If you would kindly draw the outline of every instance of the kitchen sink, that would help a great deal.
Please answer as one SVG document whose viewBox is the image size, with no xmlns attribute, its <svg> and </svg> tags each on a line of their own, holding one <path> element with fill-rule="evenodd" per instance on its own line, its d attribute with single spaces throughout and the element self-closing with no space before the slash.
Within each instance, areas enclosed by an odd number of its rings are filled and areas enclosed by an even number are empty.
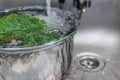
<svg viewBox="0 0 120 80">
<path fill-rule="evenodd" d="M 108 0 L 96 0 L 98 1 L 94 1 L 91 8 L 89 9 L 87 9 L 86 13 L 84 13 L 81 19 L 80 26 L 79 26 L 77 34 L 75 35 L 74 42 L 73 62 L 70 72 L 71 72 L 68 80 L 120 80 L 120 75 L 119 77 L 120 71 L 120 22 L 119 24 L 120 18 L 119 14 L 120 12 L 119 8 L 120 2 L 120 1 L 114 0 L 116 1 Z"/>
<path fill-rule="evenodd" d="M 105 26 L 103 28 L 99 28 L 95 27 L 90 30 L 90 29 L 84 27 L 84 29 L 79 29 L 79 30 L 75 36 L 74 41 L 74 50 L 73 57 L 73 71 L 70 71 L 74 73 L 71 73 L 74 78 L 72 79 L 71 77 L 71 80 L 104 80 L 120 80 L 120 75 L 119 77 L 120 71 L 120 38 L 120 31 L 118 29 L 116 30 L 109 28 L 111 27 Z M 76 62 L 77 60 L 77 64 Z M 75 71 L 74 69 L 75 67 Z"/>
<path fill-rule="evenodd" d="M 119 10 L 120 5 L 120 1 L 118 0 L 93 0 L 91 8 L 88 9 L 87 8 L 85 14 L 84 12 L 80 21 L 80 25 L 78 28 L 78 30 L 74 38 L 74 50 L 72 56 L 73 54 L 73 61 L 70 69 L 68 74 L 69 74 L 65 80 L 120 80 L 120 75 L 119 77 L 120 71 L 120 14 L 120 8 Z M 71 3 L 71 1 L 67 0 L 65 1 L 69 3 L 68 4 L 66 3 L 65 7 L 66 9 L 70 9 Z M 1 8 L 7 8 L 13 5 L 13 6 L 16 5 L 12 3 L 7 6 L 0 4 Z M 7 0 L 0 0 L 2 4 L 2 2 L 6 4 L 8 3 Z M 37 0 L 35 4 L 39 1 Z M 13 1 L 15 0 L 10 0 Z M 18 6 L 17 4 L 16 6 Z M 28 3 L 27 4 L 28 6 Z"/>
</svg>

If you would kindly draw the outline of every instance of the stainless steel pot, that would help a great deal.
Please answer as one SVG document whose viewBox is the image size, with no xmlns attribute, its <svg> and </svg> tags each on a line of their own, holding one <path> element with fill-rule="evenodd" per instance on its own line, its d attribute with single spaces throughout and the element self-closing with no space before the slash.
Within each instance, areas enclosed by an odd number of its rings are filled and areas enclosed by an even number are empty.
<svg viewBox="0 0 120 80">
<path fill-rule="evenodd" d="M 60 80 L 65 77 L 64 76 L 67 71 L 68 70 L 71 63 L 71 55 L 73 48 L 73 38 L 76 31 L 75 27 L 74 26 L 72 30 L 64 39 L 58 40 L 59 41 L 49 43 L 44 45 L 32 47 L 26 48 L 0 48 L 0 80 Z M 36 14 L 36 12 L 41 14 L 46 12 L 45 8 L 37 6 L 34 6 L 30 7 L 25 7 L 21 8 L 7 9 L 9 10 L 0 11 L 0 17 L 13 13 L 19 13 L 23 12 L 26 13 L 26 12 L 31 14 L 34 15 Z M 32 10 L 32 14 L 31 12 Z"/>
</svg>

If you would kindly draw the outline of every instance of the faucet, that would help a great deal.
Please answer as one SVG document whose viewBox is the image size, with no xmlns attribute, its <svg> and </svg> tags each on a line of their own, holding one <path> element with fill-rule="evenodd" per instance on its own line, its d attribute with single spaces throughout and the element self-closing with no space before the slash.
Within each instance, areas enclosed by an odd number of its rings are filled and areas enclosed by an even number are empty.
<svg viewBox="0 0 120 80">
<path fill-rule="evenodd" d="M 78 19 L 79 18 L 81 18 L 82 14 L 82 13 L 86 11 L 86 8 L 90 8 L 91 6 L 91 0 L 73 0 L 73 5 L 77 10 Z M 66 0 L 58 0 L 60 10 L 61 9 L 63 9 L 65 1 Z"/>
<path fill-rule="evenodd" d="M 73 4 L 74 6 L 77 10 L 77 16 L 80 20 L 81 19 L 82 13 L 85 12 L 86 12 L 86 8 L 90 8 L 91 6 L 91 0 L 73 0 Z"/>
<path fill-rule="evenodd" d="M 91 6 L 91 0 L 73 0 L 74 6 L 75 7 L 79 10 L 81 10 L 85 8 L 90 8 Z"/>
<path fill-rule="evenodd" d="M 66 0 L 58 0 L 60 10 L 61 9 L 63 9 L 65 1 Z"/>
</svg>

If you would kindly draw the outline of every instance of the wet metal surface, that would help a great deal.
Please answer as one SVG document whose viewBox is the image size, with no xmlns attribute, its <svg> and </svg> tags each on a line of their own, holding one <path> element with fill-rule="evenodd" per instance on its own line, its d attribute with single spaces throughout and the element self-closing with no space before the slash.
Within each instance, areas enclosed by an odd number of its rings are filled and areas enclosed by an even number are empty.
<svg viewBox="0 0 120 80">
<path fill-rule="evenodd" d="M 103 61 L 107 62 L 106 63 L 105 67 L 100 70 L 96 72 L 88 72 L 78 68 L 78 66 L 76 69 L 76 66 L 72 64 L 73 67 L 71 71 L 70 69 L 70 77 L 69 75 L 67 80 L 120 80 L 120 75 L 119 77 L 120 71 L 120 33 L 120 8 L 119 10 L 120 4 L 120 0 L 92 0 L 92 7 L 88 9 L 87 8 L 87 12 L 83 14 L 79 28 L 77 34 L 75 35 L 74 42 L 74 48 L 73 57 L 77 57 L 75 56 L 77 55 L 88 52 L 91 53 L 94 53 L 101 57 L 102 57 Z M 0 0 L 0 5 L 1 9 L 6 8 L 12 6 L 18 6 L 19 2 L 13 3 L 17 0 Z M 71 1 L 70 0 L 66 0 L 65 7 L 66 9 L 70 9 L 72 5 Z M 36 4 L 41 4 L 39 3 L 35 3 L 39 1 L 37 0 L 33 3 L 32 0 L 28 3 L 27 1 L 26 4 L 29 5 L 31 1 L 32 3 L 31 5 Z M 57 1 L 55 0 L 54 1 L 52 0 L 55 4 L 57 6 Z M 20 5 L 25 5 L 25 2 L 23 1 L 24 4 L 22 4 Z M 22 1 L 20 2 L 22 3 Z M 92 54 L 88 54 L 90 55 Z M 12 1 L 14 2 L 11 2 Z"/>
<path fill-rule="evenodd" d="M 73 30 L 73 27 L 71 32 L 70 28 L 68 28 L 70 30 L 67 30 L 69 33 L 66 37 L 57 41 L 53 41 L 53 42 L 47 44 L 47 43 L 43 45 L 30 47 L 22 48 L 0 48 L 0 80 L 62 80 L 64 76 L 64 75 L 67 71 L 70 66 L 71 62 L 71 54 L 73 50 L 73 35 L 74 35 L 76 31 L 75 26 Z M 46 9 L 44 7 L 38 6 L 30 6 L 28 7 L 23 7 L 8 9 L 5 10 L 0 12 L 0 16 L 2 16 L 2 17 L 8 14 L 15 13 L 23 13 L 28 15 L 35 16 L 45 15 Z M 68 15 L 64 16 L 64 17 L 68 18 Z M 65 22 L 70 22 L 70 19 L 68 20 Z M 59 14 L 60 13 L 56 11 L 56 13 L 57 13 Z M 63 28 L 64 31 L 66 27 Z M 62 19 L 64 18 L 62 17 L 61 17 Z M 72 19 L 71 21 L 73 22 Z M 70 25 L 68 26 L 70 27 Z M 67 23 L 66 24 L 67 26 Z"/>
<path fill-rule="evenodd" d="M 119 10 L 120 5 L 120 1 L 118 0 L 94 0 L 93 4 L 92 2 L 92 7 L 89 9 L 87 9 L 87 12 L 83 14 L 81 21 L 81 24 L 77 33 L 75 36 L 74 41 L 74 51 L 73 56 L 79 55 L 79 54 L 87 52 L 94 53 L 102 57 L 106 64 L 104 68 L 97 72 L 86 72 L 82 70 L 79 69 L 73 70 L 73 74 L 72 75 L 71 80 L 120 80 L 119 74 L 120 74 L 120 38 L 120 18 L 119 13 L 120 15 L 120 8 Z"/>
</svg>

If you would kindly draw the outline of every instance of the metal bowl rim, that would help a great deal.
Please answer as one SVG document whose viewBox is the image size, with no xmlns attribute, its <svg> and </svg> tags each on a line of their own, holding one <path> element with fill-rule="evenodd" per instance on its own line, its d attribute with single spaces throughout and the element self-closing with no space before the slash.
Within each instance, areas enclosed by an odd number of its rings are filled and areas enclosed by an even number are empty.
<svg viewBox="0 0 120 80">
<path fill-rule="evenodd" d="M 72 32 L 65 37 L 56 41 L 51 42 L 41 45 L 31 47 L 19 48 L 0 48 L 0 53 L 14 53 L 12 54 L 17 53 L 18 53 L 30 51 L 32 51 L 36 50 L 34 51 L 39 50 L 43 50 L 54 47 L 55 46 L 62 44 L 65 40 L 66 41 L 76 33 L 76 29 L 75 28 Z M 5 13 L 9 12 L 13 10 L 21 10 L 32 9 L 36 8 L 34 9 L 45 9 L 45 7 L 41 6 L 36 6 L 38 5 L 34 6 L 30 6 L 18 7 L 2 10 L 0 10 L 0 13 L 3 13 L 1 12 Z M 75 27 L 74 25 L 73 27 Z"/>
</svg>

